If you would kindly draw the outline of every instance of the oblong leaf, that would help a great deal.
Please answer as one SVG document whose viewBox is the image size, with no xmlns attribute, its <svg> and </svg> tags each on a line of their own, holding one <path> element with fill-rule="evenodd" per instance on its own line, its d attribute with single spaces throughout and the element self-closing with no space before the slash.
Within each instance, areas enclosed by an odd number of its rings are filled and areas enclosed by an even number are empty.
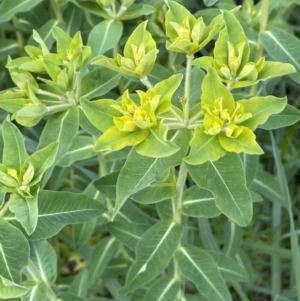
<svg viewBox="0 0 300 301">
<path fill-rule="evenodd" d="M 108 263 L 114 255 L 117 250 L 118 246 L 118 241 L 113 237 L 103 237 L 98 243 L 93 251 L 90 262 L 89 263 L 89 283 L 90 285 L 94 284 L 104 271 Z"/>
<path fill-rule="evenodd" d="M 19 174 L 25 161 L 28 157 L 24 142 L 24 139 L 21 133 L 15 125 L 6 119 L 3 123 L 2 132 L 3 139 L 4 143 L 2 163 L 8 167 L 6 168 L 12 168 L 16 170 L 18 174 Z"/>
<path fill-rule="evenodd" d="M 103 54 L 110 49 L 114 48 L 114 45 L 118 43 L 121 37 L 123 30 L 123 26 L 122 22 L 112 19 L 108 19 L 110 20 L 105 20 L 96 25 L 89 33 L 88 41 L 87 45 L 91 47 L 92 52 L 91 53 L 91 58 Z"/>
<path fill-rule="evenodd" d="M 120 291 L 120 293 L 127 293 L 149 282 L 167 267 L 180 242 L 183 229 L 181 225 L 168 221 L 164 221 L 153 226 L 143 235 L 136 248 L 136 262 L 131 267 L 128 273 L 126 284 Z"/>
<path fill-rule="evenodd" d="M 19 285 L 21 278 L 21 272 L 24 267 L 28 264 L 29 252 L 29 245 L 26 239 L 20 230 L 10 224 L 4 220 L 0 220 L 0 275 L 9 280 Z"/>
<path fill-rule="evenodd" d="M 209 190 L 214 194 L 217 208 L 224 214 L 241 226 L 246 226 L 250 223 L 252 216 L 252 201 L 250 193 L 247 188 L 244 172 L 240 158 L 237 154 L 231 153 L 227 153 L 225 156 L 214 162 L 209 161 L 201 165 L 193 166 L 188 164 L 188 170 L 192 178 L 199 187 Z"/>
<path fill-rule="evenodd" d="M 45 239 L 51 237 L 60 231 L 65 225 L 70 224 L 83 223 L 101 215 L 105 210 L 103 206 L 97 201 L 89 198 L 85 195 L 62 191 L 50 191 L 42 190 L 39 194 L 38 210 L 39 210 L 37 227 L 30 237 L 31 240 Z"/>
<path fill-rule="evenodd" d="M 210 255 L 205 251 L 193 246 L 181 246 L 174 256 L 178 264 L 183 275 L 188 279 L 194 283 L 197 288 L 208 300 L 221 301 L 230 301 L 232 300 L 223 278 L 221 276 L 216 263 Z"/>
<path fill-rule="evenodd" d="M 259 38 L 264 48 L 273 60 L 281 62 L 291 63 L 296 69 L 298 73 L 289 75 L 292 79 L 298 83 L 300 83 L 300 78 L 299 74 L 300 70 L 300 55 L 298 50 L 300 46 L 300 42 L 298 38 L 277 28 L 273 28 L 269 30 L 259 34 Z"/>
<path fill-rule="evenodd" d="M 176 297 L 181 288 L 180 281 L 177 279 L 171 276 L 167 276 L 163 278 L 159 278 L 148 290 L 144 298 L 144 301 L 165 301 L 176 300 Z"/>
</svg>

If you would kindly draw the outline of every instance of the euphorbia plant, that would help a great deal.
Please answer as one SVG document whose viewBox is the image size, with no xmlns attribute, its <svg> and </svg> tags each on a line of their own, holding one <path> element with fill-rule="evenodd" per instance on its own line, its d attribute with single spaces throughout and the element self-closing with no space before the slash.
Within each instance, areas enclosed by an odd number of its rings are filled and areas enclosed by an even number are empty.
<svg viewBox="0 0 300 301">
<path fill-rule="evenodd" d="M 101 49 L 111 49 L 115 45 L 101 45 L 98 54 L 94 41 L 85 46 L 79 31 L 71 36 L 58 27 L 51 29 L 57 48 L 48 46 L 37 32 L 33 31 L 33 38 L 40 46 L 25 46 L 27 57 L 9 58 L 6 66 L 16 87 L 0 92 L 0 106 L 12 115 L 3 122 L 2 132 L 4 146 L 0 174 L 1 205 L 0 220 L 0 298 L 19 300 L 107 300 L 106 288 L 116 300 L 170 301 L 197 300 L 233 301 L 229 286 L 241 293 L 238 282 L 248 282 L 247 257 L 240 255 L 233 229 L 226 249 L 222 250 L 216 241 L 211 242 L 211 247 L 195 238 L 195 228 L 199 226 L 200 232 L 211 231 L 206 222 L 213 218 L 236 229 L 249 226 L 253 215 L 253 201 L 260 201 L 260 196 L 251 186 L 257 166 L 248 165 L 264 152 L 264 147 L 255 132 L 258 127 L 274 129 L 295 123 L 299 118 L 299 112 L 295 109 L 296 120 L 285 120 L 283 110 L 290 110 L 286 97 L 250 95 L 237 89 L 248 87 L 271 78 L 294 73 L 295 69 L 291 64 L 269 61 L 262 57 L 252 62 L 249 43 L 243 29 L 235 15 L 239 8 L 223 10 L 206 25 L 202 16 L 197 18 L 177 2 L 168 1 L 165 17 L 166 39 L 166 53 L 171 56 L 175 53 L 186 56 L 185 68 L 167 76 L 153 76 L 159 48 L 145 21 L 137 26 L 126 41 L 122 56 L 115 46 L 113 58 L 106 56 Z M 149 7 L 135 6 L 134 1 L 75 1 L 76 4 L 108 20 L 118 29 L 122 20 L 152 11 Z M 60 286 L 61 279 L 57 279 L 56 257 L 61 241 L 71 248 L 78 273 Z M 13 123 L 26 127 L 29 131 L 43 124 L 38 142 L 27 152 L 19 127 Z M 64 190 L 61 183 L 67 171 L 86 188 L 80 189 L 73 185 Z M 97 167 L 89 169 L 76 163 L 81 159 L 98 160 Z M 201 50 L 215 40 L 213 56 L 201 56 Z M 136 89 L 138 79 L 143 84 Z"/>
</svg>

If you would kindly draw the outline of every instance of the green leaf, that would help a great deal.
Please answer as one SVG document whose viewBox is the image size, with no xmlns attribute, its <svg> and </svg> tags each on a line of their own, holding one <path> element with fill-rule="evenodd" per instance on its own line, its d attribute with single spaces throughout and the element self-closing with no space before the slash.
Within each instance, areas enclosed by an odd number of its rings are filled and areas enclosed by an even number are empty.
<svg viewBox="0 0 300 301">
<path fill-rule="evenodd" d="M 0 275 L 0 297 L 2 300 L 19 297 L 24 295 L 27 293 L 28 289 L 29 288 L 24 287 L 13 282 L 5 278 Z"/>
<path fill-rule="evenodd" d="M 57 192 L 55 191 L 43 191 L 43 190 L 39 192 L 38 212 L 39 211 L 37 228 L 30 237 L 31 240 L 45 239 L 53 236 L 61 230 L 65 225 L 70 224 L 83 223 L 93 219 L 101 215 L 104 211 L 104 209 L 98 201 L 86 197 L 85 195 L 62 191 Z"/>
<path fill-rule="evenodd" d="M 241 156 L 243 162 L 245 173 L 246 181 L 248 189 L 251 185 L 256 174 L 257 169 L 259 160 L 259 156 L 257 155 L 251 155 L 244 153 L 242 153 Z"/>
<path fill-rule="evenodd" d="M 175 172 L 171 170 L 169 177 L 164 181 L 160 182 L 154 182 L 148 186 L 139 191 L 129 197 L 132 199 L 136 202 L 143 204 L 150 204 L 160 202 L 164 200 L 166 200 L 173 197 L 177 194 L 176 183 L 176 179 L 174 173 Z"/>
<path fill-rule="evenodd" d="M 41 149 L 40 149 L 34 153 L 26 160 L 25 165 L 27 162 L 33 165 L 34 169 L 34 175 L 31 181 L 30 180 L 30 185 L 34 185 L 40 181 L 43 175 L 47 169 L 51 167 L 55 160 L 56 155 L 58 148 L 58 143 L 54 142 Z"/>
<path fill-rule="evenodd" d="M 16 112 L 13 116 L 19 124 L 24 126 L 27 127 L 32 127 L 36 125 L 43 117 L 47 112 L 47 108 L 45 104 L 40 103 L 38 104 L 34 104 L 25 106 Z"/>
<path fill-rule="evenodd" d="M 88 291 L 88 270 L 85 268 L 84 268 L 75 276 L 69 288 L 69 292 L 79 297 L 83 297 L 84 299 L 87 295 Z"/>
<path fill-rule="evenodd" d="M 282 192 L 279 183 L 275 178 L 275 177 L 268 173 L 264 171 L 260 170 L 258 170 L 252 183 L 251 188 L 252 189 L 271 201 L 275 201 L 279 203 L 284 206 L 285 206 L 285 201 L 283 198 Z"/>
<path fill-rule="evenodd" d="M 224 279 L 228 281 L 241 282 L 239 281 L 247 282 L 248 280 L 248 276 L 247 272 L 244 267 L 240 266 L 236 260 L 235 259 L 220 252 L 212 251 L 210 249 L 209 254 L 212 256 L 216 263 L 221 274 L 224 278 Z"/>
<path fill-rule="evenodd" d="M 94 142 L 92 137 L 86 136 L 76 136 L 73 140 L 71 145 L 69 149 L 58 163 L 61 167 L 62 166 L 66 167 L 72 165 L 74 162 L 90 158 L 94 156 L 95 154 L 93 150 L 94 146 Z"/>
<path fill-rule="evenodd" d="M 20 195 L 16 193 L 15 193 L 11 195 L 10 200 L 10 204 L 9 208 L 11 212 L 15 214 L 16 219 L 20 222 L 22 226 L 26 231 L 27 234 L 30 235 L 32 234 L 36 227 L 38 219 L 38 193 L 35 194 L 33 198 L 24 198 Z"/>
<path fill-rule="evenodd" d="M 29 246 L 27 241 L 21 231 L 4 220 L 0 220 L 0 274 L 2 277 L 19 284 L 21 279 L 21 272 L 23 268 L 27 265 L 29 256 Z"/>
<path fill-rule="evenodd" d="M 75 107 L 63 112 L 56 113 L 50 117 L 45 126 L 41 135 L 38 146 L 38 149 L 44 148 L 49 144 L 57 142 L 58 144 L 58 149 L 56 155 L 55 161 L 52 163 L 54 164 L 58 162 L 68 150 L 71 144 L 73 139 L 76 135 L 78 131 L 79 121 L 79 116 L 78 107 Z M 44 182 L 49 177 L 53 169 L 54 165 L 47 171 L 46 175 Z"/>
<path fill-rule="evenodd" d="M 288 76 L 298 83 L 300 83 L 300 55 L 298 50 L 300 46 L 299 39 L 293 35 L 276 28 L 273 28 L 269 30 L 259 34 L 259 38 L 264 48 L 272 59 L 276 61 L 289 63 L 293 65 L 296 69 L 297 73 Z"/>
<path fill-rule="evenodd" d="M 116 105 L 116 101 L 109 99 L 101 99 L 93 101 L 88 101 L 84 98 L 81 98 L 81 103 L 84 113 L 92 124 L 103 132 L 104 132 L 109 129 L 115 125 L 113 119 L 113 117 L 118 117 L 122 116 L 122 114 L 110 105 Z"/>
<path fill-rule="evenodd" d="M 115 222 L 109 224 L 108 227 L 109 230 L 112 234 L 114 236 L 122 243 L 126 245 L 126 246 L 134 251 L 138 242 L 139 242 L 141 238 L 144 233 L 149 228 L 147 225 L 143 225 L 139 224 L 129 221 L 113 221 Z"/>
<path fill-rule="evenodd" d="M 127 275 L 126 285 L 121 289 L 120 293 L 127 293 L 149 282 L 167 267 L 179 244 L 181 239 L 183 229 L 182 226 L 170 221 L 164 221 L 153 226 L 143 235 L 136 248 L 136 262 L 131 267 Z"/>
<path fill-rule="evenodd" d="M 121 37 L 123 30 L 123 26 L 122 22 L 112 19 L 108 19 L 110 20 L 105 20 L 96 25 L 90 32 L 88 37 L 88 41 L 87 45 L 91 47 L 92 52 L 91 55 L 91 59 L 99 55 L 103 54 L 114 47 L 114 45 L 118 43 Z"/>
<path fill-rule="evenodd" d="M 221 132 L 218 137 L 220 143 L 223 148 L 229 152 L 233 152 L 238 153 L 244 152 L 248 154 L 263 154 L 264 152 L 256 141 L 256 137 L 254 133 L 248 128 L 247 127 L 243 127 L 242 131 L 239 135 L 239 136 L 235 138 L 229 137 L 226 136 L 224 132 Z"/>
<path fill-rule="evenodd" d="M 137 153 L 144 156 L 157 158 L 166 157 L 170 156 L 177 152 L 180 148 L 178 146 L 171 142 L 167 141 L 166 135 L 167 136 L 168 127 L 162 123 L 160 123 L 158 127 L 152 128 L 150 129 L 150 133 L 146 138 L 144 141 L 137 145 L 136 149 Z"/>
<path fill-rule="evenodd" d="M 81 83 L 81 92 L 80 96 L 89 100 L 103 95 L 108 92 L 118 84 L 121 76 L 121 74 L 112 70 L 105 68 L 101 67 L 89 72 L 82 78 Z"/>
<path fill-rule="evenodd" d="M 18 44 L 16 40 L 8 39 L 0 39 L 0 60 L 6 59 L 9 56 L 7 55 L 12 55 L 18 52 Z"/>
<path fill-rule="evenodd" d="M 45 284 L 43 283 L 38 283 L 32 287 L 31 288 L 31 289 L 26 295 L 22 296 L 22 301 L 42 300 L 46 300 L 47 298 L 47 289 Z"/>
<path fill-rule="evenodd" d="M 30 10 L 42 1 L 43 0 L 5 0 L 1 2 L 0 11 L 0 23 L 9 21 L 14 15 L 20 12 L 28 11 Z"/>
<path fill-rule="evenodd" d="M 58 299 L 64 301 L 86 301 L 86 299 L 79 297 L 71 293 L 61 293 L 58 295 Z"/>
<path fill-rule="evenodd" d="M 169 199 L 162 202 L 160 202 L 155 204 L 156 210 L 159 217 L 161 221 L 172 220 L 174 217 L 175 208 L 174 205 L 174 201 L 171 199 Z"/>
<path fill-rule="evenodd" d="M 234 15 L 230 11 L 222 10 L 223 17 L 225 24 L 225 28 L 221 31 L 218 39 L 217 39 L 214 51 L 214 58 L 219 64 L 223 64 L 228 65 L 228 55 L 229 57 L 228 48 L 228 41 L 235 47 L 241 43 L 245 43 L 244 46 L 240 65 L 243 66 L 248 62 L 250 51 L 248 40 L 242 27 L 240 23 Z"/>
<path fill-rule="evenodd" d="M 151 6 L 146 4 L 139 3 L 131 6 L 122 14 L 117 18 L 120 20 L 129 20 L 137 18 L 141 16 L 149 15 L 155 12 L 155 8 Z"/>
<path fill-rule="evenodd" d="M 218 216 L 221 213 L 216 206 L 215 203 L 213 194 L 209 191 L 200 188 L 196 185 L 195 185 L 185 190 L 183 195 L 182 212 L 185 215 L 195 217 L 205 217 L 210 218 Z"/>
<path fill-rule="evenodd" d="M 279 113 L 283 110 L 286 105 L 287 100 L 286 97 L 282 98 L 278 98 L 273 96 L 268 96 L 264 97 L 255 97 L 248 99 L 238 101 L 244 108 L 244 113 L 251 113 L 252 117 L 240 123 L 240 125 L 245 126 L 254 131 L 258 125 L 265 123 L 270 115 Z"/>
<path fill-rule="evenodd" d="M 287 104 L 285 108 L 279 113 L 274 115 L 271 115 L 266 122 L 261 125 L 259 125 L 259 129 L 260 128 L 267 130 L 277 129 L 283 127 L 287 127 L 294 124 L 300 120 L 300 111 L 296 108 L 288 104 Z"/>
<path fill-rule="evenodd" d="M 95 151 L 102 151 L 106 150 L 113 151 L 119 150 L 125 147 L 129 146 L 133 146 L 138 144 L 145 140 L 146 138 L 149 134 L 149 130 L 142 130 L 131 132 L 125 132 L 121 131 L 115 126 L 108 130 L 102 135 L 100 137 L 96 142 L 94 148 Z"/>
<path fill-rule="evenodd" d="M 160 278 L 156 281 L 153 284 L 148 290 L 144 298 L 144 301 L 165 301 L 176 300 L 176 297 L 181 288 L 180 281 L 177 279 L 171 276 L 165 276 L 167 277 Z"/>
<path fill-rule="evenodd" d="M 221 301 L 230 301 L 232 300 L 229 292 L 224 281 L 219 272 L 218 267 L 216 263 L 210 255 L 205 251 L 193 246 L 181 246 L 175 255 L 175 258 L 183 275 L 188 279 L 194 283 L 197 288 L 208 300 Z"/>
<path fill-rule="evenodd" d="M 2 134 L 4 143 L 2 163 L 8 167 L 6 168 L 11 168 L 16 170 L 18 174 L 19 174 L 28 156 L 24 143 L 24 139 L 22 135 L 18 129 L 14 124 L 7 120 L 3 121 Z"/>
<path fill-rule="evenodd" d="M 44 283 L 49 285 L 53 284 L 56 280 L 57 276 L 57 256 L 55 251 L 51 244 L 46 240 L 41 240 L 37 241 L 30 241 L 30 261 L 32 265 Z M 27 271 L 26 274 L 29 280 L 36 280 L 35 275 L 30 273 L 30 271 Z"/>
<path fill-rule="evenodd" d="M 97 219 L 95 218 L 83 224 L 75 224 L 73 227 L 73 239 L 75 247 L 78 248 L 85 244 L 90 238 L 92 235 L 94 231 L 97 224 Z"/>
<path fill-rule="evenodd" d="M 226 152 L 221 146 L 217 135 L 208 135 L 204 133 L 202 126 L 195 128 L 193 137 L 190 142 L 191 150 L 188 156 L 184 159 L 186 163 L 193 165 L 197 165 L 202 164 L 209 160 L 212 161 L 218 160 L 218 159 L 226 154 Z"/>
<path fill-rule="evenodd" d="M 211 6 L 218 2 L 220 0 L 204 0 L 204 4 L 207 6 Z"/>
<path fill-rule="evenodd" d="M 134 149 L 131 150 L 125 164 L 121 170 L 117 183 L 117 196 L 113 216 L 115 216 L 119 210 L 129 197 L 133 194 L 144 188 L 153 182 L 156 181 L 160 182 L 165 180 L 169 174 L 169 170 L 171 167 L 179 165 L 182 161 L 182 159 L 186 154 L 190 137 L 190 131 L 184 130 L 180 130 L 173 142 L 175 143 L 178 141 L 182 147 L 177 153 L 165 158 L 152 158 L 139 155 Z"/>
<path fill-rule="evenodd" d="M 209 190 L 214 194 L 216 205 L 219 210 L 228 217 L 241 226 L 246 226 L 250 223 L 252 216 L 252 202 L 250 193 L 247 188 L 244 172 L 241 160 L 237 154 L 231 153 L 227 153 L 225 156 L 214 162 L 209 161 L 201 165 L 195 166 L 188 165 L 188 170 L 192 178 L 199 187 Z"/>
<path fill-rule="evenodd" d="M 101 276 L 109 262 L 114 255 L 118 248 L 118 241 L 113 237 L 103 237 L 97 244 L 94 250 L 93 251 L 89 264 L 89 284 L 92 285 L 96 282 L 97 282 L 98 278 Z"/>
</svg>

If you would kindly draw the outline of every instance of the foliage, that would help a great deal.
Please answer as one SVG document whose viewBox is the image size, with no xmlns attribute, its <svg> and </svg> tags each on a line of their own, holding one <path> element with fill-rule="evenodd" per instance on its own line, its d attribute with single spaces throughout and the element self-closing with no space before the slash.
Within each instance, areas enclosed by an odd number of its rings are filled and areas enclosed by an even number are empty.
<svg viewBox="0 0 300 301">
<path fill-rule="evenodd" d="M 299 1 L 243 1 L 241 8 L 231 0 L 180 1 L 104 0 L 0 0 L 0 106 L 1 110 L 0 217 L 0 299 L 17 301 L 54 300 L 60 301 L 106 300 L 127 301 L 260 300 L 267 295 L 273 300 L 300 300 L 300 257 L 297 233 L 299 228 L 297 205 L 299 201 L 299 139 L 292 139 L 298 134 L 300 66 L 298 27 Z"/>
</svg>

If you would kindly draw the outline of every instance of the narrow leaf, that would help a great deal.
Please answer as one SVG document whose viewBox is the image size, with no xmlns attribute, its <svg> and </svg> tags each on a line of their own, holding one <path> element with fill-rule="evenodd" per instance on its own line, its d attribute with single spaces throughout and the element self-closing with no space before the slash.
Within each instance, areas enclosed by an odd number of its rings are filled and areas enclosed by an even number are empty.
<svg viewBox="0 0 300 301">
<path fill-rule="evenodd" d="M 18 284 L 20 283 L 21 277 L 21 272 L 23 268 L 27 265 L 29 256 L 29 246 L 27 241 L 23 234 L 18 229 L 7 222 L 3 220 L 0 220 L 0 275 L 9 280 Z"/>
<path fill-rule="evenodd" d="M 164 221 L 153 226 L 143 235 L 136 248 L 136 262 L 131 267 L 128 273 L 125 287 L 121 289 L 120 293 L 127 293 L 149 282 L 167 267 L 180 242 L 182 234 L 182 226 L 169 221 Z"/>
<path fill-rule="evenodd" d="M 93 285 L 102 274 L 104 271 L 108 263 L 114 255 L 117 250 L 118 246 L 118 241 L 113 237 L 105 237 L 100 240 L 93 251 L 90 262 L 89 263 L 89 285 Z"/>
<path fill-rule="evenodd" d="M 61 191 L 58 192 L 54 191 L 48 191 L 40 191 L 39 196 L 38 209 L 39 213 L 38 218 L 38 223 L 36 229 L 30 237 L 31 240 L 45 239 L 51 237 L 60 231 L 66 224 L 83 223 L 101 215 L 104 211 L 104 207 L 97 201 L 89 198 L 84 195 Z"/>
<path fill-rule="evenodd" d="M 217 208 L 224 214 L 230 218 L 240 226 L 246 226 L 250 223 L 252 216 L 252 202 L 250 193 L 246 186 L 245 176 L 240 157 L 236 154 L 232 153 L 227 153 L 225 156 L 214 162 L 209 161 L 201 165 L 194 166 L 188 165 L 189 172 L 192 178 L 199 187 L 209 190 L 214 194 Z"/>
<path fill-rule="evenodd" d="M 205 251 L 193 246 L 181 246 L 174 256 L 178 264 L 183 275 L 188 279 L 194 283 L 197 288 L 208 300 L 221 301 L 232 301 L 230 294 L 222 277 L 221 276 L 216 263 L 210 255 Z"/>
<path fill-rule="evenodd" d="M 6 119 L 3 123 L 2 132 L 3 139 L 4 143 L 3 156 L 2 163 L 8 167 L 16 170 L 18 174 L 19 174 L 22 167 L 28 157 L 25 146 L 23 136 L 15 125 Z"/>
</svg>

